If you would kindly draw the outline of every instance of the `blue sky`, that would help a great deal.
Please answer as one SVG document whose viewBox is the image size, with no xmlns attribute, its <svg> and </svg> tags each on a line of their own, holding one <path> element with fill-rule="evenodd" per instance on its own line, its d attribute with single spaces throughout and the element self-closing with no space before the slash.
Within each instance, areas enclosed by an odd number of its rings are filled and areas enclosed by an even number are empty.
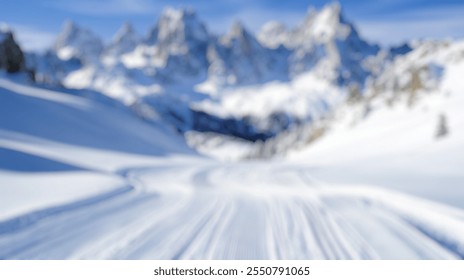
<svg viewBox="0 0 464 280">
<path fill-rule="evenodd" d="M 194 1 L 174 0 L 22 0 L 0 0 L 0 21 L 8 24 L 14 29 L 21 44 L 28 49 L 43 49 L 51 43 L 66 19 L 71 19 L 82 25 L 90 28 L 107 40 L 114 34 L 124 21 L 131 21 L 139 33 L 144 34 L 153 26 L 163 8 L 167 6 L 194 8 L 210 29 L 217 33 L 224 32 L 234 20 L 240 20 L 254 32 L 264 23 L 273 19 L 280 21 L 292 26 L 302 20 L 309 5 L 319 8 L 332 1 L 316 0 L 311 1 L 295 0 L 198 0 Z M 372 41 L 387 44 L 396 44 L 411 38 L 464 38 L 464 0 L 340 0 L 346 17 L 356 25 L 364 37 Z"/>
</svg>

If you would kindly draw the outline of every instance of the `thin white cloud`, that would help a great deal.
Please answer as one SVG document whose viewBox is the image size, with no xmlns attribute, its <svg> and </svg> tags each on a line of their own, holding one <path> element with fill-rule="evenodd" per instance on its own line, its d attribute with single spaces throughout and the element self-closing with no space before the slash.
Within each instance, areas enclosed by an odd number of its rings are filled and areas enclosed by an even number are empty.
<svg viewBox="0 0 464 280">
<path fill-rule="evenodd" d="M 416 9 L 397 13 L 374 18 L 369 18 L 362 20 L 355 20 L 356 24 L 365 38 L 384 44 L 398 44 L 413 39 L 435 39 L 464 38 L 464 7 L 464 5 Z"/>
<path fill-rule="evenodd" d="M 434 39 L 463 38 L 464 34 L 463 30 L 464 22 L 461 20 L 451 20 L 433 21 L 406 21 L 384 22 L 361 22 L 359 25 L 363 37 L 371 41 L 374 41 L 386 45 L 391 45 L 400 44 L 412 39 Z"/>
<path fill-rule="evenodd" d="M 464 11 L 464 7 L 463 3 L 458 5 L 449 5 L 429 7 L 418 7 L 413 9 L 396 12 L 394 14 L 397 18 L 405 20 L 412 19 L 444 19 L 452 17 L 453 18 L 463 18 L 462 16 Z M 387 14 L 384 16 L 390 16 L 393 14 Z"/>
<path fill-rule="evenodd" d="M 159 10 L 162 6 L 154 1 L 146 0 L 102 0 L 98 1 L 90 0 L 81 0 L 79 1 L 50 1 L 49 4 L 55 7 L 71 12 L 79 14 L 88 15 L 103 16 L 126 15 L 130 14 L 135 15 L 152 14 Z"/>
<path fill-rule="evenodd" d="M 464 37 L 464 5 L 458 5 L 435 8 L 424 8 L 407 11 L 397 12 L 393 14 L 384 14 L 359 18 L 353 16 L 349 18 L 360 30 L 364 38 L 384 44 L 397 44 L 416 38 L 435 38 L 439 39 Z M 222 33 L 230 28 L 233 21 L 240 20 L 252 31 L 258 31 L 263 24 L 270 20 L 277 20 L 292 26 L 304 19 L 305 11 L 281 11 L 277 13 L 271 9 L 260 9 L 255 7 L 241 10 L 226 16 L 222 14 L 216 15 L 209 13 L 200 16 L 214 33 Z M 98 1 L 82 0 L 76 5 L 75 1 L 54 1 L 48 2 L 74 12 L 96 15 L 135 14 L 157 14 L 164 7 L 156 1 L 142 0 L 102 0 Z M 27 50 L 42 50 L 51 46 L 56 34 L 40 30 L 33 26 L 18 25 L 12 24 L 16 36 L 20 44 Z"/>
<path fill-rule="evenodd" d="M 393 14 L 384 14 L 358 18 L 354 16 L 347 18 L 358 27 L 362 35 L 365 39 L 387 45 L 393 45 L 403 43 L 412 39 L 430 38 L 435 39 L 464 38 L 464 5 L 456 5 L 454 6 L 417 8 L 413 10 L 397 12 Z M 283 11 L 277 12 L 274 10 L 258 9 L 255 8 L 251 9 L 245 9 L 235 14 L 215 20 L 213 30 L 219 32 L 228 28 L 237 19 L 241 21 L 249 28 L 253 31 L 258 31 L 263 24 L 270 20 L 277 20 L 289 26 L 293 26 L 303 20 L 306 12 L 300 11 Z"/>
<path fill-rule="evenodd" d="M 266 23 L 270 21 L 278 21 L 289 26 L 293 26 L 303 20 L 305 13 L 290 11 L 283 11 L 277 14 L 276 12 L 271 10 L 257 9 L 245 9 L 237 13 L 233 14 L 229 16 L 222 16 L 219 18 L 212 18 L 211 23 L 215 23 L 213 25 L 208 22 L 207 23 L 215 33 L 222 33 L 230 28 L 235 21 L 239 21 L 244 24 L 244 26 L 253 32 L 259 31 L 262 26 Z"/>
<path fill-rule="evenodd" d="M 44 31 L 36 28 L 36 27 L 18 24 L 11 24 L 11 28 L 14 33 L 15 38 L 18 43 L 23 50 L 30 51 L 42 51 L 50 48 L 57 34 L 50 32 Z"/>
</svg>

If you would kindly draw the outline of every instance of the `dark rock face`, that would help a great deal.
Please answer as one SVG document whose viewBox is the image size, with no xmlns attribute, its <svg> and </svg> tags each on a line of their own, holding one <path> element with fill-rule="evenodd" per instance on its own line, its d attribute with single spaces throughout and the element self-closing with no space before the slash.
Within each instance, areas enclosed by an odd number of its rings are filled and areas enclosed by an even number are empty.
<svg viewBox="0 0 464 280">
<path fill-rule="evenodd" d="M 414 49 L 407 43 L 405 43 L 398 46 L 391 47 L 389 50 L 389 52 L 393 57 L 399 55 L 403 55 L 408 53 L 412 51 Z"/>
<path fill-rule="evenodd" d="M 25 69 L 25 61 L 23 52 L 15 41 L 13 35 L 10 31 L 4 32 L 0 31 L 0 69 L 4 69 L 10 73 L 15 73 Z"/>
<path fill-rule="evenodd" d="M 234 118 L 222 118 L 208 114 L 204 112 L 192 110 L 193 124 L 191 130 L 202 132 L 214 132 L 220 134 L 232 136 L 246 140 L 254 142 L 259 141 L 264 141 L 271 138 L 276 135 L 271 132 L 264 131 L 266 132 L 259 131 L 246 119 L 242 120 Z"/>
</svg>

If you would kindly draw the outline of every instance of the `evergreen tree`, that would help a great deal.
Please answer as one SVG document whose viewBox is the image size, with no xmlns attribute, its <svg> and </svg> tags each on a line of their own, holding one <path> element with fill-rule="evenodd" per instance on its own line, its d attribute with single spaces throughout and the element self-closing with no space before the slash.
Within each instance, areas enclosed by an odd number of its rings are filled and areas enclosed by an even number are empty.
<svg viewBox="0 0 464 280">
<path fill-rule="evenodd" d="M 444 114 L 440 114 L 439 116 L 438 125 L 436 133 L 436 137 L 437 139 L 442 138 L 448 135 L 449 133 L 448 125 L 446 116 Z"/>
</svg>

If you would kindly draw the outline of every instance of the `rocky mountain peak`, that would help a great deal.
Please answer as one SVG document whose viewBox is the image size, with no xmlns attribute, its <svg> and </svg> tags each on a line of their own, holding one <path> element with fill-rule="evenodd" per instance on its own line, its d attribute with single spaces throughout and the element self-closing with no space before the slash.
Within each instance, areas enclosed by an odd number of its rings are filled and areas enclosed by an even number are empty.
<svg viewBox="0 0 464 280">
<path fill-rule="evenodd" d="M 129 22 L 124 22 L 124 23 L 114 36 L 112 41 L 114 42 L 118 42 L 129 36 L 133 36 L 136 33 L 134 29 L 132 24 Z"/>
<path fill-rule="evenodd" d="M 130 52 L 130 51 L 134 50 L 140 41 L 140 39 L 138 35 L 134 29 L 132 24 L 129 22 L 125 22 L 121 27 L 116 33 L 111 41 L 110 45 L 108 47 L 106 52 L 114 55 L 118 55 Z"/>
<path fill-rule="evenodd" d="M 253 52 L 253 49 L 260 49 L 261 47 L 258 42 L 256 38 L 249 32 L 241 22 L 236 21 L 232 26 L 228 33 L 224 36 L 220 40 L 222 44 L 230 48 L 235 52 L 241 52 L 248 53 Z"/>
<path fill-rule="evenodd" d="M 181 44 L 187 41 L 207 41 L 209 37 L 208 31 L 205 25 L 198 17 L 195 11 L 191 9 L 182 9 L 166 8 L 162 13 L 156 25 L 150 32 L 147 40 L 148 44 L 165 44 L 163 45 Z"/>
<path fill-rule="evenodd" d="M 263 26 L 258 33 L 257 38 L 260 43 L 266 47 L 274 49 L 284 44 L 288 41 L 289 31 L 287 27 L 283 24 L 279 22 L 275 21 L 270 21 Z"/>
<path fill-rule="evenodd" d="M 72 21 L 68 20 L 64 25 L 54 44 L 54 49 L 59 58 L 64 60 L 68 60 L 72 58 L 77 58 L 85 62 L 96 59 L 101 53 L 103 49 L 103 44 L 100 38 L 88 29 L 79 26 Z"/>
<path fill-rule="evenodd" d="M 8 72 L 12 73 L 17 72 L 25 68 L 24 54 L 19 46 L 15 41 L 13 33 L 10 29 L 6 24 L 0 24 L 0 69 L 4 69 Z"/>
<path fill-rule="evenodd" d="M 314 8 L 310 7 L 304 19 L 294 32 L 297 34 L 299 41 L 303 39 L 307 41 L 314 41 L 318 43 L 325 43 L 337 39 L 345 39 L 354 28 L 352 25 L 345 21 L 341 7 L 338 2 L 334 2 L 323 7 L 320 11 L 316 11 Z"/>
</svg>

